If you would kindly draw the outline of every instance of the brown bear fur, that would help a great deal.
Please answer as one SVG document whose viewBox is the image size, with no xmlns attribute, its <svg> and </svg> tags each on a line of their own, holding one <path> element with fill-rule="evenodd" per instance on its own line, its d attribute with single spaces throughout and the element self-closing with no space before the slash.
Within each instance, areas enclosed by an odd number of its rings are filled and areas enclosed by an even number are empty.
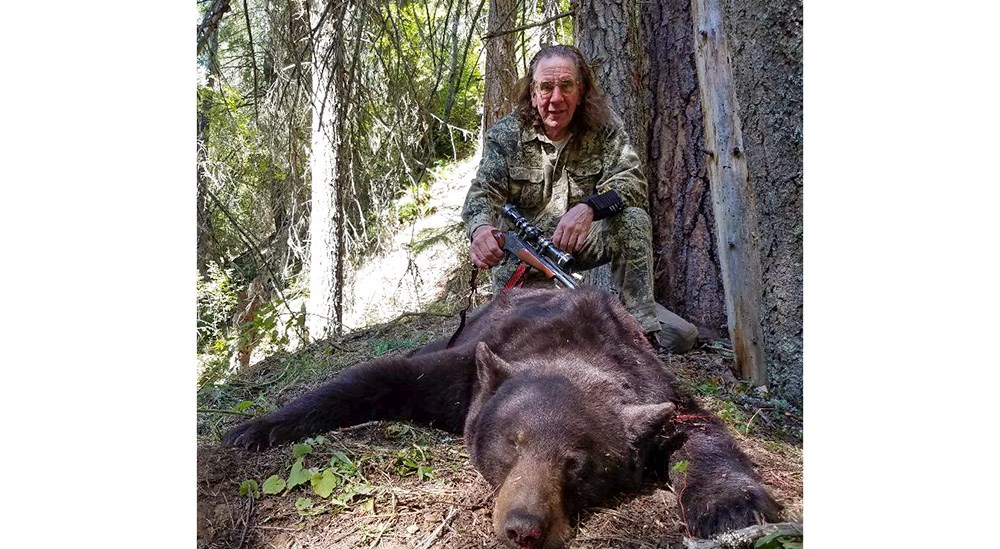
<svg viewBox="0 0 1000 549">
<path fill-rule="evenodd" d="M 596 504 L 619 491 L 635 488 L 646 474 L 667 474 L 679 495 L 681 508 L 692 535 L 704 537 L 778 517 L 779 505 L 769 495 L 720 420 L 700 409 L 690 398 L 678 392 L 676 378 L 664 368 L 631 315 L 612 296 L 592 288 L 574 290 L 511 290 L 475 313 L 449 349 L 446 340 L 437 340 L 405 356 L 383 358 L 351 367 L 334 380 L 306 394 L 276 412 L 242 424 L 225 435 L 223 443 L 257 450 L 338 428 L 375 420 L 410 420 L 464 434 L 473 464 L 498 491 L 492 520 L 499 540 L 512 547 L 560 548 L 570 536 L 570 519 L 584 506 Z M 688 463 L 683 471 L 672 466 L 682 460 Z M 675 413 L 684 415 L 685 421 L 674 421 Z"/>
</svg>

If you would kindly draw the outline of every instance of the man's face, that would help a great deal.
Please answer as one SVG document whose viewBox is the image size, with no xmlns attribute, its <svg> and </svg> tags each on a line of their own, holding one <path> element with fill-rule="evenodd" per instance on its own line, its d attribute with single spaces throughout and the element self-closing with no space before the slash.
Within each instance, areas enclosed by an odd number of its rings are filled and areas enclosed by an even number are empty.
<svg viewBox="0 0 1000 549">
<path fill-rule="evenodd" d="M 555 56 L 546 58 L 538 62 L 534 71 L 531 95 L 533 105 L 538 111 L 544 125 L 547 137 L 553 140 L 562 139 L 566 134 L 583 91 L 573 60 L 565 57 Z"/>
</svg>

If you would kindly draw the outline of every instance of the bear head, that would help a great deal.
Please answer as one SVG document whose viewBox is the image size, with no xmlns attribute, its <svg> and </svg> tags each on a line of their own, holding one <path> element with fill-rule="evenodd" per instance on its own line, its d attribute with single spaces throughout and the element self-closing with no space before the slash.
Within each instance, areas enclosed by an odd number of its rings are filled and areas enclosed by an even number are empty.
<svg viewBox="0 0 1000 549">
<path fill-rule="evenodd" d="M 565 368 L 540 368 L 533 364 L 510 363 L 493 353 L 485 343 L 480 342 L 475 353 L 479 388 L 473 399 L 465 426 L 465 439 L 474 466 L 498 490 L 493 515 L 494 530 L 500 541 L 510 547 L 538 549 L 560 547 L 571 537 L 570 518 L 583 506 L 603 500 L 616 491 L 635 486 L 641 476 L 640 441 L 657 431 L 674 411 L 672 403 L 619 405 L 587 392 L 587 384 L 560 374 Z"/>
</svg>

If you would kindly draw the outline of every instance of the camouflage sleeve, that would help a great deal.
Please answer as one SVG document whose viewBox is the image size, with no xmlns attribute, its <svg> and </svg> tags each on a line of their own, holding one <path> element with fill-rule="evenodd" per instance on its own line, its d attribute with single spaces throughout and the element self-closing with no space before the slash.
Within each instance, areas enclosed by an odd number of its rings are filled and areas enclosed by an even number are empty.
<svg viewBox="0 0 1000 549">
<path fill-rule="evenodd" d="M 487 135 L 483 154 L 476 176 L 472 182 L 467 195 L 462 212 L 462 217 L 466 225 L 467 233 L 470 240 L 475 229 L 485 224 L 496 226 L 499 224 L 500 208 L 508 199 L 508 182 L 507 153 L 494 131 L 489 131 Z"/>
<path fill-rule="evenodd" d="M 603 162 L 604 168 L 604 178 L 597 184 L 596 193 L 602 193 L 614 190 L 624 203 L 624 207 L 638 207 L 648 211 L 648 185 L 638 156 L 629 141 L 627 135 L 621 126 L 616 126 L 605 137 Z"/>
</svg>

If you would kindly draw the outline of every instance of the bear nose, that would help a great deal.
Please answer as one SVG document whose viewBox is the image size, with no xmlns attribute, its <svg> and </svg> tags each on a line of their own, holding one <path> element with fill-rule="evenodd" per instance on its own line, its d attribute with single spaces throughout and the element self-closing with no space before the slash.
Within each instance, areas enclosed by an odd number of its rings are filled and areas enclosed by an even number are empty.
<svg viewBox="0 0 1000 549">
<path fill-rule="evenodd" d="M 529 548 L 536 549 L 541 547 L 543 525 L 540 517 L 532 513 L 522 510 L 515 510 L 509 514 L 504 524 L 504 530 L 509 540 L 521 548 Z"/>
</svg>

